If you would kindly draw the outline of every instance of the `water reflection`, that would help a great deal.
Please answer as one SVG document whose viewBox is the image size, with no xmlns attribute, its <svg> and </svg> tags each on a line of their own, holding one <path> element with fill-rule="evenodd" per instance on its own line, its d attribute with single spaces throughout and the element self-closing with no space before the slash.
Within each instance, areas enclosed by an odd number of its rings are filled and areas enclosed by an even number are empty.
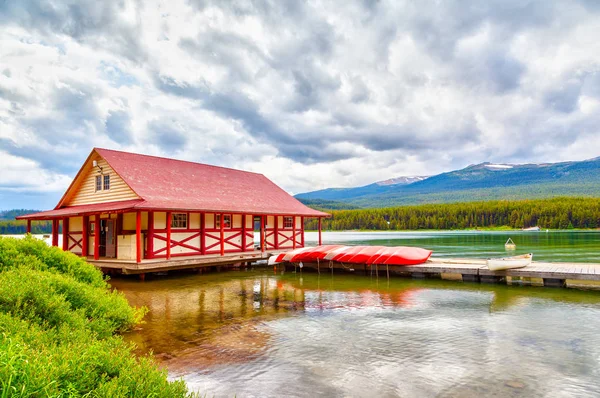
<svg viewBox="0 0 600 398">
<path fill-rule="evenodd" d="M 284 274 L 256 271 L 163 278 L 141 282 L 123 279 L 111 281 L 135 305 L 147 305 L 150 311 L 143 326 L 128 336 L 144 351 L 153 350 L 174 377 L 182 376 L 191 387 L 211 396 L 394 396 L 555 396 L 590 395 L 599 393 L 600 359 L 600 292 L 557 289 L 466 284 L 435 280 L 380 279 L 349 275 Z"/>
</svg>

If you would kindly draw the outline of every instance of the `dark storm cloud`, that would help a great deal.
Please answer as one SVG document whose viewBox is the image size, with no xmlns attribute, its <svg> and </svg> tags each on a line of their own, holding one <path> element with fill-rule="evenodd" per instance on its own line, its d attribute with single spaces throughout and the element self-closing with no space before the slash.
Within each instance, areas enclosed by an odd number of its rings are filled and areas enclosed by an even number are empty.
<svg viewBox="0 0 600 398">
<path fill-rule="evenodd" d="M 163 120 L 161 121 L 153 121 L 148 124 L 148 128 L 149 138 L 151 142 L 167 152 L 169 154 L 173 154 L 178 152 L 185 148 L 185 147 L 188 142 L 188 136 L 183 129 L 179 126 L 177 122 L 172 120 L 171 121 Z"/>
<path fill-rule="evenodd" d="M 0 2 L 0 25 L 17 25 L 30 30 L 35 30 L 47 35 L 63 34 L 69 36 L 78 41 L 98 46 L 117 53 L 132 60 L 141 61 L 147 57 L 139 38 L 138 28 L 120 22 L 119 16 L 123 11 L 124 3 L 120 1 L 72 0 L 57 1 L 41 0 L 5 0 Z"/>
<path fill-rule="evenodd" d="M 130 115 L 125 111 L 119 110 L 109 112 L 105 125 L 107 135 L 115 142 L 126 145 L 132 143 L 134 139 L 131 130 L 131 120 Z"/>
<path fill-rule="evenodd" d="M 213 92 L 205 85 L 193 85 L 186 83 L 178 83 L 174 79 L 167 77 L 160 77 L 156 76 L 155 82 L 160 90 L 166 93 L 199 101 L 203 109 L 210 110 L 223 117 L 233 119 L 241 122 L 244 126 L 253 136 L 260 137 L 274 137 L 278 135 L 278 129 L 260 114 L 258 105 L 242 93 L 236 92 Z"/>
<path fill-rule="evenodd" d="M 32 160 L 45 169 L 60 173 L 67 174 L 76 171 L 80 165 L 80 156 L 69 156 L 76 154 L 86 156 L 92 145 L 93 133 L 96 127 L 101 126 L 101 115 L 96 102 L 97 98 L 94 87 L 73 81 L 52 90 L 47 102 L 52 106 L 45 116 L 32 116 L 36 107 L 40 106 L 36 98 L 24 98 L 20 103 L 20 112 L 14 115 L 20 129 L 31 132 L 35 138 L 24 143 L 4 138 L 0 140 L 0 148 L 13 155 Z M 60 162 L 55 161 L 60 158 Z"/>
<path fill-rule="evenodd" d="M 570 113 L 576 110 L 581 91 L 582 83 L 579 79 L 572 79 L 565 82 L 559 87 L 546 94 L 544 101 L 547 106 L 561 113 Z"/>
<path fill-rule="evenodd" d="M 13 155 L 34 160 L 42 169 L 72 175 L 93 146 L 111 144 L 142 152 L 146 143 L 169 155 L 195 152 L 207 131 L 223 127 L 223 147 L 211 142 L 198 157 L 217 153 L 220 159 L 236 158 L 239 152 L 260 152 L 305 164 L 319 163 L 324 176 L 347 173 L 332 162 L 346 160 L 364 165 L 357 175 L 380 164 L 417 158 L 423 164 L 439 167 L 441 156 L 454 166 L 485 160 L 507 161 L 558 153 L 580 141 L 583 133 L 592 141 L 598 141 L 597 101 L 600 97 L 600 59 L 592 38 L 600 12 L 600 2 L 589 0 L 392 1 L 362 0 L 335 3 L 286 0 L 186 0 L 157 4 L 149 0 L 64 0 L 0 0 L 0 126 L 0 149 Z M 506 146 L 502 134 L 513 138 Z M 298 181 L 311 181 L 304 174 Z M 207 120 L 197 121 L 199 112 Z"/>
</svg>

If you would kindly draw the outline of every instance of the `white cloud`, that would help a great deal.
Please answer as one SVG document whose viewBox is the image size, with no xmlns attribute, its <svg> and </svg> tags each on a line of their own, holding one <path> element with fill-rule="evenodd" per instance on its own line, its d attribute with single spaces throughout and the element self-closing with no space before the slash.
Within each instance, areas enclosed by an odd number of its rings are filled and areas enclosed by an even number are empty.
<svg viewBox="0 0 600 398">
<path fill-rule="evenodd" d="M 263 172 L 286 190 L 296 193 L 325 187 L 362 185 L 401 175 L 429 175 L 483 161 L 506 163 L 572 160 L 598 156 L 590 142 L 600 142 L 600 45 L 596 37 L 600 27 L 599 10 L 590 3 L 561 0 L 548 1 L 436 2 L 374 2 L 288 3 L 264 0 L 241 2 L 180 0 L 168 1 L 67 1 L 59 3 L 26 0 L 0 4 L 0 149 L 13 174 L 2 181 L 13 190 L 53 191 L 55 198 L 61 195 L 65 176 L 73 176 L 93 145 L 128 150 Z M 20 200 L 5 193 L 2 201 Z"/>
</svg>

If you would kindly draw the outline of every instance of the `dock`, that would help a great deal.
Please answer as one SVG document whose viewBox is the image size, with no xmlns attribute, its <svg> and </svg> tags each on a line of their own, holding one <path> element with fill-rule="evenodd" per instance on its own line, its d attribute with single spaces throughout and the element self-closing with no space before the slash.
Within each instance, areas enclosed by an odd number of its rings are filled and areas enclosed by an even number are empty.
<svg viewBox="0 0 600 398">
<path fill-rule="evenodd" d="M 488 269 L 484 259 L 453 258 L 433 258 L 422 264 L 408 266 L 348 264 L 335 262 L 303 263 L 303 269 L 322 273 L 333 272 L 349 272 L 380 277 L 396 276 L 418 278 L 441 278 L 448 275 L 465 282 L 486 283 L 513 283 L 517 281 L 528 281 L 536 280 L 538 284 L 550 287 L 566 287 L 568 281 L 600 282 L 600 263 L 555 263 L 534 261 L 527 267 L 502 271 L 492 271 Z M 139 275 L 142 280 L 146 274 L 192 269 L 201 272 L 209 270 L 218 271 L 236 266 L 248 266 L 267 259 L 271 256 L 282 252 L 282 250 L 261 252 L 257 250 L 239 253 L 233 253 L 222 256 L 218 254 L 198 256 L 175 257 L 170 259 L 145 259 L 138 263 L 134 260 L 103 259 L 99 260 L 88 259 L 89 262 L 107 274 Z M 298 270 L 298 264 L 283 263 L 276 267 L 288 270 Z"/>
<path fill-rule="evenodd" d="M 88 258 L 88 262 L 92 264 L 103 272 L 109 274 L 139 275 L 142 280 L 147 273 L 162 273 L 172 271 L 195 269 L 201 272 L 204 270 L 213 269 L 219 271 L 224 268 L 236 265 L 248 265 L 263 260 L 267 260 L 271 256 L 279 253 L 282 251 L 267 251 L 263 252 L 257 250 L 245 252 L 228 254 L 223 256 L 216 254 L 192 256 L 173 257 L 169 260 L 165 259 L 145 259 L 138 263 L 134 260 L 106 259 L 95 260 Z"/>
<path fill-rule="evenodd" d="M 392 275 L 416 278 L 441 278 L 445 275 L 460 275 L 460 280 L 465 282 L 488 283 L 513 283 L 517 281 L 527 281 L 536 280 L 545 287 L 567 287 L 567 281 L 600 281 L 600 263 L 564 263 L 534 262 L 526 267 L 515 269 L 499 271 L 492 271 L 487 268 L 486 261 L 482 259 L 450 258 L 433 258 L 422 264 L 406 266 L 396 266 L 376 265 L 368 266 L 360 264 L 345 264 L 333 262 L 309 263 L 303 264 L 303 269 L 310 269 L 321 273 L 334 272 L 350 272 L 385 277 Z M 286 264 L 286 269 L 294 269 L 294 264 Z"/>
</svg>

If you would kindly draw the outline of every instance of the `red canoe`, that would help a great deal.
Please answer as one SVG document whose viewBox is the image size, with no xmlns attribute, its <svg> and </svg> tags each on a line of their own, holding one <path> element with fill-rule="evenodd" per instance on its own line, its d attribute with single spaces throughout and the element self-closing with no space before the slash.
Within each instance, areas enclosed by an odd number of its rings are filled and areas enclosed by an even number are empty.
<svg viewBox="0 0 600 398">
<path fill-rule="evenodd" d="M 411 265 L 425 263 L 433 253 L 429 250 L 416 247 L 355 246 L 325 245 L 316 247 L 301 248 L 284 253 L 280 253 L 272 263 L 285 262 L 313 262 L 318 260 L 335 261 L 345 263 L 361 264 L 404 265 Z"/>
<path fill-rule="evenodd" d="M 310 262 L 314 262 L 318 260 L 322 260 L 329 252 L 337 249 L 343 246 L 341 245 L 324 245 L 318 246 L 313 248 L 309 251 L 303 253 L 303 261 Z"/>
<path fill-rule="evenodd" d="M 368 265 L 375 264 L 380 264 L 386 259 L 390 256 L 396 251 L 397 247 L 387 247 L 381 251 L 377 254 L 368 259 L 367 262 Z"/>
<path fill-rule="evenodd" d="M 381 256 L 374 261 L 374 264 L 397 265 L 412 265 L 424 263 L 428 260 L 432 253 L 430 250 L 428 250 L 416 247 L 396 247 L 396 250 L 383 256 Z"/>
<path fill-rule="evenodd" d="M 330 259 L 330 260 L 340 262 L 347 262 L 347 260 L 353 257 L 366 248 L 364 247 L 366 246 L 352 246 L 342 251 L 338 254 Z"/>
<path fill-rule="evenodd" d="M 348 250 L 352 248 L 351 246 L 342 246 L 338 248 L 330 251 L 323 257 L 323 260 L 328 260 L 326 261 L 332 260 L 337 256 L 342 255 Z"/>
<path fill-rule="evenodd" d="M 432 254 L 432 251 L 426 249 L 415 247 L 400 247 L 396 252 L 389 257 L 383 264 L 390 265 L 411 265 L 420 264 L 426 262 Z"/>
<path fill-rule="evenodd" d="M 377 256 L 382 252 L 388 248 L 384 246 L 366 246 L 359 252 L 344 262 L 350 263 L 361 264 L 366 264 L 372 257 Z"/>
</svg>

